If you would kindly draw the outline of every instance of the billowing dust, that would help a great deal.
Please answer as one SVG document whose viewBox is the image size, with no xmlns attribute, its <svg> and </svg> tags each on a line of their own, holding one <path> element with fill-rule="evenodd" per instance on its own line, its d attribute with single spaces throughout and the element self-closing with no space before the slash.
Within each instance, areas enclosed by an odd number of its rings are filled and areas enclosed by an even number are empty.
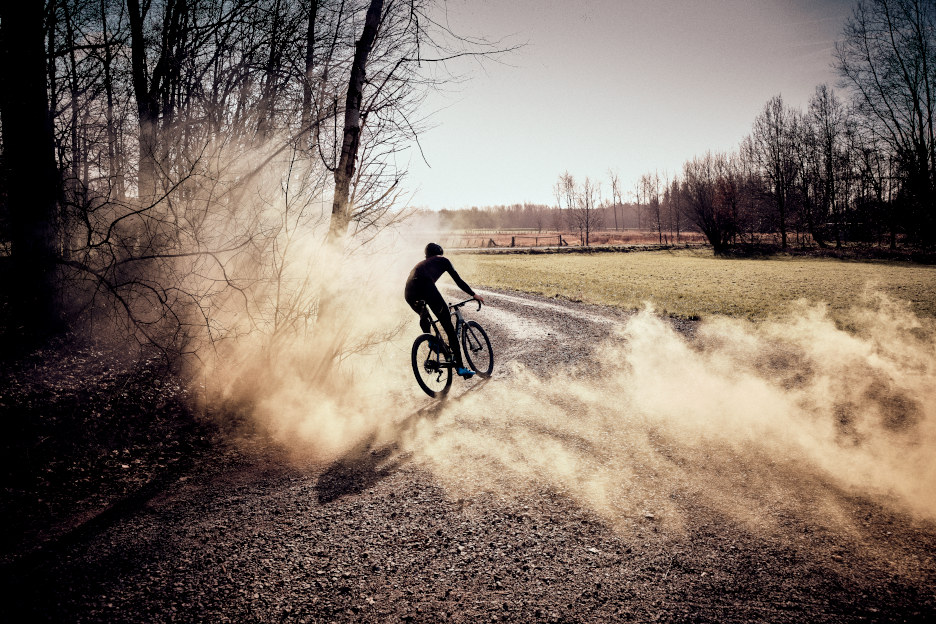
<svg viewBox="0 0 936 624">
<path fill-rule="evenodd" d="M 705 320 L 690 340 L 648 308 L 631 316 L 592 355 L 542 377 L 525 368 L 523 358 L 537 358 L 537 344 L 510 346 L 523 355 L 514 361 L 498 360 L 493 379 L 455 382 L 447 400 L 428 399 L 417 387 L 410 364 L 410 345 L 419 331 L 415 316 L 402 301 L 403 284 L 411 265 L 421 259 L 422 246 L 413 243 L 407 253 L 394 253 L 397 243 L 337 257 L 320 249 L 308 255 L 318 309 L 308 326 L 272 340 L 248 336 L 224 348 L 206 374 L 207 384 L 218 391 L 227 414 L 240 414 L 300 457 L 324 466 L 364 449 L 395 448 L 394 462 L 403 457 L 432 471 L 456 498 L 485 493 L 507 496 L 557 491 L 620 527 L 649 518 L 675 529 L 689 524 L 684 501 L 705 505 L 742 522 L 768 527 L 786 514 L 805 514 L 815 521 L 847 525 L 843 502 L 857 495 L 924 520 L 936 519 L 936 335 L 932 321 L 917 319 L 904 304 L 871 295 L 835 322 L 824 307 L 803 305 L 784 318 L 758 323 L 728 319 Z M 484 309 L 471 316 L 485 324 Z M 507 350 L 495 342 L 495 354 Z"/>
</svg>

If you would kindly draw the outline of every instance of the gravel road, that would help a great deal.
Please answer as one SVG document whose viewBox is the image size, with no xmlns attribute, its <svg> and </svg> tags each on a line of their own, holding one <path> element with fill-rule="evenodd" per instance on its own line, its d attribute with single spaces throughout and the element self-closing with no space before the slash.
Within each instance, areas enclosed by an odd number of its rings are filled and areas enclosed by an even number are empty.
<svg viewBox="0 0 936 624">
<path fill-rule="evenodd" d="M 595 403 L 585 392 L 591 372 L 602 370 L 602 348 L 630 315 L 615 310 L 518 294 L 481 291 L 491 304 L 473 315 L 489 330 L 497 358 L 495 375 L 489 381 L 457 381 L 445 404 L 419 399 L 419 409 L 397 428 L 398 439 L 366 438 L 344 456 L 326 464 L 299 464 L 259 441 L 218 450 L 166 488 L 110 520 L 50 549 L 48 555 L 23 565 L 6 586 L 5 621 L 115 622 L 468 622 L 491 621 L 560 622 L 882 622 L 931 621 L 936 614 L 936 531 L 933 524 L 815 478 L 804 485 L 783 461 L 756 467 L 748 452 L 736 449 L 699 466 L 702 451 L 687 451 L 650 425 L 641 430 L 642 445 L 629 456 L 616 451 L 623 434 L 590 414 Z M 736 482 L 738 501 L 750 507 L 748 515 L 731 511 L 732 490 L 723 490 L 718 499 L 692 480 L 672 481 L 672 475 L 702 474 L 713 483 Z M 554 388 L 556 371 L 583 383 L 566 394 L 535 403 Z M 686 341 L 694 340 L 696 323 L 668 320 Z M 835 507 L 814 507 L 820 491 Z M 537 413 L 563 411 L 564 416 L 536 420 Z M 657 455 L 652 463 L 640 464 L 647 448 Z"/>
</svg>

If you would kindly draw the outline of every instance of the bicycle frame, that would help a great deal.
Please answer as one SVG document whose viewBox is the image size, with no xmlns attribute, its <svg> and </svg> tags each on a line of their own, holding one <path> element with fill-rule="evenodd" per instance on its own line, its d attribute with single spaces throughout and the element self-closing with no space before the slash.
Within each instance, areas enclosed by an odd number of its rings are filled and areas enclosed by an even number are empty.
<svg viewBox="0 0 936 624">
<path fill-rule="evenodd" d="M 411 361 L 413 370 L 420 387 L 431 397 L 447 393 L 452 381 L 455 364 L 452 351 L 460 347 L 464 348 L 465 363 L 458 366 L 465 366 L 467 370 L 458 370 L 461 375 L 467 377 L 478 374 L 482 377 L 490 377 L 494 362 L 489 338 L 480 325 L 473 320 L 466 320 L 462 314 L 461 309 L 471 299 L 448 305 L 448 313 L 455 317 L 453 325 L 455 343 L 450 345 L 438 327 L 442 317 L 434 317 L 431 309 L 421 300 L 416 307 L 420 313 L 425 315 L 431 326 L 415 339 L 411 351 Z M 481 300 L 477 307 L 481 308 Z"/>
<path fill-rule="evenodd" d="M 429 306 L 423 301 L 422 306 L 427 312 L 434 336 L 436 336 L 446 349 L 446 362 L 438 364 L 441 367 L 453 367 L 451 347 L 448 343 L 447 338 L 443 338 L 438 326 L 440 322 L 435 316 Z M 460 302 L 456 304 L 448 304 L 448 308 L 451 314 L 455 316 L 456 320 L 454 324 L 456 340 L 460 335 L 466 322 L 463 317 L 460 308 L 471 301 L 476 301 L 472 298 Z M 478 300 L 478 311 L 481 307 L 481 302 Z"/>
</svg>

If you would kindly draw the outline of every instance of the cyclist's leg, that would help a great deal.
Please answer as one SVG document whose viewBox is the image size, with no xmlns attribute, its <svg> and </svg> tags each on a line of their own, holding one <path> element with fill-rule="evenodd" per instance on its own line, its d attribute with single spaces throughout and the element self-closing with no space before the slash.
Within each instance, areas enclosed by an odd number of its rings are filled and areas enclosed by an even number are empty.
<svg viewBox="0 0 936 624">
<path fill-rule="evenodd" d="M 424 333 L 430 333 L 431 329 L 431 324 L 429 312 L 424 305 L 420 311 L 420 319 L 419 323 L 421 328 Z"/>
<path fill-rule="evenodd" d="M 408 282 L 405 292 L 405 299 L 408 304 L 420 317 L 419 323 L 421 328 L 424 333 L 430 333 L 431 329 L 431 324 L 429 314 L 425 304 L 426 296 L 425 292 L 414 284 Z"/>
<path fill-rule="evenodd" d="M 457 367 L 462 368 L 463 364 L 459 342 L 456 335 L 454 326 L 451 320 L 451 314 L 446 303 L 437 289 L 433 288 L 434 293 L 426 293 L 426 302 L 436 315 L 447 335 L 449 346 L 453 354 L 453 359 Z"/>
</svg>

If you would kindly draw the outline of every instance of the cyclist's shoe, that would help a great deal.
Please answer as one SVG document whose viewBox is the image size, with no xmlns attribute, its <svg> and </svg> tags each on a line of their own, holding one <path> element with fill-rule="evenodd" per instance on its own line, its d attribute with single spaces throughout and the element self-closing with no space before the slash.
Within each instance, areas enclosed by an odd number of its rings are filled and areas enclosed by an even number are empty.
<svg viewBox="0 0 936 624">
<path fill-rule="evenodd" d="M 457 374 L 462 377 L 467 379 L 472 377 L 476 372 L 466 367 L 459 367 L 457 370 Z"/>
</svg>

